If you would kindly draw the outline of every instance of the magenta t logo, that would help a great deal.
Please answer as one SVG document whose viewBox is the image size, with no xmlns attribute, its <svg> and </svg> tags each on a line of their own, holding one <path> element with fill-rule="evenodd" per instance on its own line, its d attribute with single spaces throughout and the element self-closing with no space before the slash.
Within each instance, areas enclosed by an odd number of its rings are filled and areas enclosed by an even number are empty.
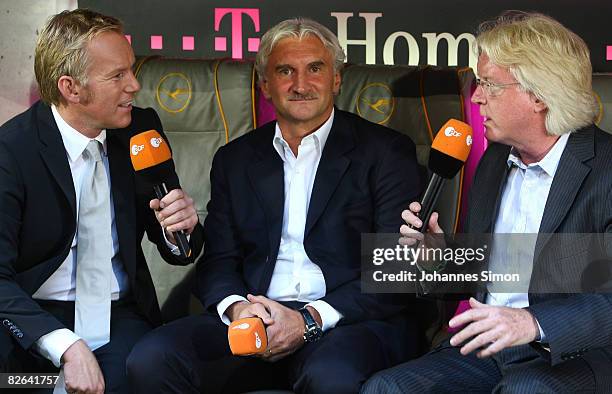
<svg viewBox="0 0 612 394">
<path fill-rule="evenodd" d="M 232 58 L 237 59 L 242 59 L 243 55 L 242 38 L 243 40 L 242 16 L 247 15 L 253 23 L 256 32 L 260 31 L 259 9 L 249 8 L 215 8 L 214 27 L 216 32 L 219 31 L 221 21 L 227 14 L 231 14 L 232 30 L 231 38 Z M 215 51 L 222 52 L 227 51 L 227 37 L 215 37 L 214 45 Z M 254 53 L 258 50 L 260 39 L 255 37 L 249 37 L 247 40 L 248 51 Z"/>
</svg>

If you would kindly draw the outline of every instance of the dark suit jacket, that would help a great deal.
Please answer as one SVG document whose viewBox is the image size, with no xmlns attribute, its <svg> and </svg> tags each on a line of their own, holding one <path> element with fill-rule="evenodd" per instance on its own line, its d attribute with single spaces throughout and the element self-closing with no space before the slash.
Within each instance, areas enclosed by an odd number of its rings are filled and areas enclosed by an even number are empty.
<svg viewBox="0 0 612 394">
<path fill-rule="evenodd" d="M 403 308 L 389 295 L 362 294 L 360 282 L 360 234 L 379 232 L 398 233 L 402 220 L 400 214 L 420 193 L 421 185 L 414 144 L 408 137 L 362 119 L 355 115 L 336 109 L 334 121 L 317 170 L 307 216 L 304 238 L 304 248 L 310 259 L 322 269 L 326 285 L 326 295 L 322 299 L 340 312 L 344 317 L 339 324 L 390 317 Z M 205 253 L 197 264 L 199 289 L 198 294 L 206 309 L 214 312 L 217 303 L 232 294 L 265 294 L 269 286 L 279 249 L 283 219 L 284 195 L 284 179 L 283 162 L 273 147 L 274 121 L 220 148 L 214 158 L 211 171 L 211 198 L 205 223 Z"/>
<path fill-rule="evenodd" d="M 555 279 L 564 279 L 569 283 L 581 275 L 581 271 L 589 261 L 607 256 L 609 265 L 612 257 L 612 242 L 584 245 L 576 241 L 565 246 L 550 242 L 550 233 L 593 233 L 612 234 L 612 177 L 610 171 L 612 163 L 612 136 L 592 125 L 574 133 L 570 137 L 560 160 L 545 206 L 536 246 L 530 288 L 537 287 L 543 283 L 550 283 L 554 286 Z M 612 390 L 612 294 L 562 294 L 529 292 L 530 310 L 540 323 L 550 346 L 550 353 L 545 353 L 553 366 L 574 357 L 583 357 L 591 366 L 596 375 L 597 383 L 600 389 Z M 478 166 L 470 196 L 470 208 L 464 228 L 465 233 L 487 233 L 492 231 L 508 169 L 506 162 L 511 148 L 500 144 L 492 144 L 485 153 Z M 612 279 L 609 275 L 607 279 L 609 285 Z"/>
<path fill-rule="evenodd" d="M 66 152 L 58 129 L 49 106 L 40 102 L 0 127 L 0 321 L 20 346 L 27 350 L 39 337 L 64 326 L 54 317 L 43 309 L 30 297 L 67 257 L 76 229 L 76 198 Z M 154 110 L 133 108 L 131 125 L 122 130 L 107 130 L 107 147 L 120 255 L 129 279 L 131 293 L 142 314 L 154 325 L 161 324 L 161 316 L 150 274 L 140 245 L 145 229 L 150 240 L 156 243 L 161 254 L 170 264 L 183 265 L 193 262 L 194 257 L 185 260 L 169 252 L 156 219 L 148 204 L 153 193 L 133 171 L 129 154 L 129 137 L 152 128 L 162 132 L 160 121 Z M 196 257 L 202 246 L 202 230 L 199 224 L 190 239 Z M 173 170 L 168 188 L 179 187 L 178 178 Z"/>
</svg>

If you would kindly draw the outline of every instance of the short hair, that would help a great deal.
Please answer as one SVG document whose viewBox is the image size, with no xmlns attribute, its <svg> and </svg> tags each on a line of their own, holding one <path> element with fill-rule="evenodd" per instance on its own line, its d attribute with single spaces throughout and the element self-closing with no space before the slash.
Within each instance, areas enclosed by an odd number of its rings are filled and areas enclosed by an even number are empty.
<svg viewBox="0 0 612 394">
<path fill-rule="evenodd" d="M 543 14 L 518 11 L 507 11 L 494 20 L 481 24 L 476 39 L 476 48 L 479 54 L 485 53 L 493 64 L 507 68 L 524 90 L 530 92 L 547 105 L 546 129 L 549 135 L 560 135 L 576 130 L 593 123 L 597 115 L 597 104 L 592 88 L 592 68 L 588 47 L 580 37 L 552 18 Z"/>
<path fill-rule="evenodd" d="M 123 25 L 118 19 L 85 9 L 78 9 L 71 11 L 64 11 L 51 17 L 42 30 L 38 38 L 35 53 L 34 69 L 41 97 L 45 103 L 57 105 L 65 101 L 56 85 L 61 76 L 71 76 L 81 85 L 87 85 L 87 68 L 89 64 L 87 45 L 96 37 L 105 32 L 111 31 L 123 34 Z"/>
<path fill-rule="evenodd" d="M 279 41 L 286 38 L 293 38 L 302 39 L 307 36 L 315 36 L 320 39 L 324 46 L 328 49 L 334 60 L 334 71 L 338 72 L 342 70 L 346 56 L 335 34 L 326 27 L 316 21 L 305 18 L 300 17 L 282 21 L 273 27 L 264 34 L 261 40 L 258 53 L 256 54 L 255 66 L 260 82 L 265 80 L 265 70 L 268 60 L 270 54 Z"/>
</svg>

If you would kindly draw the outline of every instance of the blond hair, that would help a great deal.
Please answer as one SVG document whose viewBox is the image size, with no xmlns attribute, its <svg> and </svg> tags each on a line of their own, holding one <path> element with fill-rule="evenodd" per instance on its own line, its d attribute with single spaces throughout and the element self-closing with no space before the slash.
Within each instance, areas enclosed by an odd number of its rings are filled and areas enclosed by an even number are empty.
<svg viewBox="0 0 612 394">
<path fill-rule="evenodd" d="M 525 90 L 530 92 L 547 105 L 546 124 L 547 132 L 552 135 L 562 135 L 593 123 L 597 113 L 597 104 L 592 88 L 592 69 L 588 47 L 580 37 L 552 18 L 542 14 L 516 11 L 509 11 L 494 20 L 481 24 L 476 39 L 476 47 L 479 55 L 485 53 L 493 64 L 507 68 Z"/>
<path fill-rule="evenodd" d="M 87 69 L 89 62 L 87 51 L 87 45 L 93 39 L 102 33 L 111 31 L 123 34 L 123 25 L 118 19 L 85 9 L 79 9 L 72 11 L 64 11 L 50 18 L 39 35 L 35 51 L 34 69 L 42 100 L 48 104 L 56 105 L 65 102 L 57 86 L 58 81 L 61 76 L 71 76 L 80 84 L 84 86 L 87 84 Z"/>
<path fill-rule="evenodd" d="M 260 82 L 265 80 L 265 70 L 269 56 L 276 44 L 281 40 L 287 38 L 293 38 L 302 39 L 307 36 L 315 36 L 320 39 L 323 44 L 329 51 L 334 61 L 334 71 L 339 72 L 343 67 L 346 56 L 335 34 L 326 27 L 317 22 L 310 19 L 300 17 L 282 21 L 273 27 L 264 34 L 261 40 L 255 63 L 255 68 L 258 74 Z"/>
</svg>

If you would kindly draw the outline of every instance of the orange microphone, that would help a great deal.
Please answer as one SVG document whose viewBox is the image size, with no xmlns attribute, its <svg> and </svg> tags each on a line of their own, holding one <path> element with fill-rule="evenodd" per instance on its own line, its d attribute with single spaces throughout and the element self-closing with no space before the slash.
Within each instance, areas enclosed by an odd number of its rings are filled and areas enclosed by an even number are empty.
<svg viewBox="0 0 612 394">
<path fill-rule="evenodd" d="M 453 178 L 460 170 L 467 159 L 471 149 L 472 141 L 472 128 L 467 124 L 455 119 L 450 119 L 439 130 L 431 146 L 428 164 L 428 168 L 433 174 L 426 190 L 421 200 L 421 210 L 419 214 L 423 224 L 419 230 L 425 234 L 429 220 L 445 180 Z"/>
<path fill-rule="evenodd" d="M 432 170 L 437 169 L 439 174 L 450 179 L 459 171 L 467 159 L 471 149 L 472 141 L 472 127 L 461 121 L 454 119 L 450 119 L 440 129 L 432 143 L 429 161 L 429 166 Z M 447 156 L 456 160 L 450 162 L 443 156 Z"/>
<path fill-rule="evenodd" d="M 262 319 L 258 317 L 251 317 L 236 320 L 229 325 L 228 332 L 228 338 L 229 344 L 232 354 L 237 355 L 250 355 L 264 353 L 267 347 L 267 334 Z"/>
<path fill-rule="evenodd" d="M 165 182 L 159 181 L 173 172 L 172 157 L 170 149 L 167 143 L 156 130 L 149 130 L 131 137 L 130 142 L 130 156 L 134 170 L 141 176 L 153 184 L 153 187 L 156 197 L 161 200 L 168 192 Z M 186 234 L 182 230 L 177 232 L 172 233 L 178 245 L 181 255 L 185 258 L 190 257 L 191 253 Z"/>
<path fill-rule="evenodd" d="M 166 142 L 156 130 L 149 130 L 131 137 L 130 142 L 130 157 L 135 171 L 139 171 L 157 166 L 162 163 L 172 158 L 170 150 Z"/>
</svg>

